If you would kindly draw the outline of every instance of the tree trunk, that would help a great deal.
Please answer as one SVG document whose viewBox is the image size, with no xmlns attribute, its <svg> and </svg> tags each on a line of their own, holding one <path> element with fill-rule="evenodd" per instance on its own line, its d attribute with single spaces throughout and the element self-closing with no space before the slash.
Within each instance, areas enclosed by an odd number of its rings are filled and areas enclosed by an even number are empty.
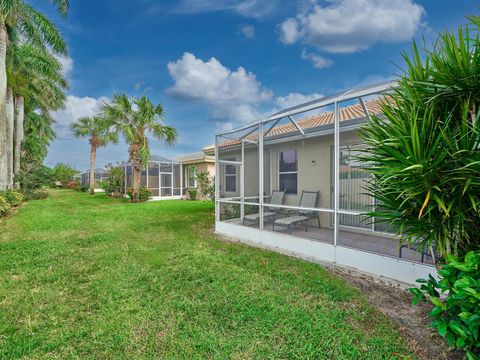
<svg viewBox="0 0 480 360">
<path fill-rule="evenodd" d="M 15 99 L 15 124 L 14 135 L 15 139 L 14 156 L 14 175 L 18 175 L 20 173 L 21 159 L 21 148 L 24 136 L 24 100 L 23 96 L 16 96 Z M 14 185 L 18 188 L 19 184 L 18 183 Z"/>
<path fill-rule="evenodd" d="M 90 195 L 95 195 L 95 179 L 94 175 L 95 163 L 96 153 L 96 149 L 95 145 L 92 144 L 91 146 L 90 163 L 90 179 L 89 183 L 90 187 Z"/>
<path fill-rule="evenodd" d="M 134 167 L 133 168 L 133 184 L 132 201 L 135 202 L 139 202 L 139 196 L 140 172 L 140 168 Z"/>
<path fill-rule="evenodd" d="M 0 24 L 0 189 L 6 189 L 8 185 L 8 173 L 7 166 L 8 168 L 7 151 L 7 132 L 6 109 L 7 82 L 6 67 L 7 34 L 7 31 L 4 19 L 0 19 L 1 23 Z"/>
<path fill-rule="evenodd" d="M 6 111 L 7 129 L 6 134 L 7 138 L 6 143 L 7 165 L 7 185 L 9 188 L 13 187 L 13 163 L 14 133 L 14 101 L 13 92 L 12 88 L 8 87 L 7 89 L 6 106 Z"/>
</svg>

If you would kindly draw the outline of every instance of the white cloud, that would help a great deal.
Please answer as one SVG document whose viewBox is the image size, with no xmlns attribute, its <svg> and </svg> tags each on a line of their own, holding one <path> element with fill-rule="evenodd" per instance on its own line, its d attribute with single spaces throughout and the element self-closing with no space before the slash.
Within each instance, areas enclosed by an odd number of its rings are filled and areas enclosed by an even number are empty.
<svg viewBox="0 0 480 360">
<path fill-rule="evenodd" d="M 326 68 L 330 67 L 333 63 L 333 61 L 329 59 L 323 57 L 317 54 L 307 52 L 305 49 L 302 51 L 301 58 L 303 59 L 312 62 L 312 63 L 314 67 L 319 69 Z"/>
<path fill-rule="evenodd" d="M 315 1 L 308 6 L 304 6 L 295 18 L 286 19 L 280 26 L 280 37 L 282 42 L 286 44 L 292 44 L 300 41 L 321 50 L 333 53 L 350 53 L 367 49 L 376 43 L 386 43 L 406 41 L 412 37 L 421 25 L 422 17 L 425 13 L 423 7 L 411 0 L 329 0 L 325 6 L 321 6 Z"/>
<path fill-rule="evenodd" d="M 281 41 L 286 44 L 292 44 L 296 42 L 300 39 L 301 35 L 299 28 L 299 24 L 295 18 L 290 18 L 281 23 L 280 26 L 280 31 Z"/>
<path fill-rule="evenodd" d="M 238 26 L 238 31 L 242 34 L 247 38 L 251 38 L 250 39 L 255 37 L 255 28 L 253 25 L 247 24 L 242 24 Z"/>
<path fill-rule="evenodd" d="M 285 96 L 280 96 L 275 98 L 275 103 L 279 109 L 284 109 L 298 105 L 304 103 L 322 98 L 325 95 L 317 93 L 308 94 L 308 95 L 303 94 L 294 92 L 289 94 Z"/>
<path fill-rule="evenodd" d="M 70 75 L 73 70 L 74 66 L 74 62 L 72 58 L 68 56 L 56 56 L 57 60 L 58 60 L 62 67 L 62 74 L 66 79 Z"/>
<path fill-rule="evenodd" d="M 52 114 L 55 123 L 54 127 L 59 139 L 69 139 L 73 136 L 70 129 L 71 124 L 76 121 L 81 117 L 88 116 L 94 116 L 103 103 L 110 100 L 106 97 L 95 98 L 89 97 L 79 97 L 72 95 L 68 95 L 66 100 L 64 109 L 59 110 Z"/>
<path fill-rule="evenodd" d="M 253 120 L 259 116 L 255 106 L 270 100 L 272 96 L 272 92 L 261 85 L 253 73 L 246 71 L 243 67 L 239 67 L 235 70 L 230 70 L 213 57 L 206 61 L 196 58 L 194 54 L 186 52 L 180 59 L 167 65 L 169 73 L 174 81 L 174 85 L 166 91 L 172 96 L 187 100 L 192 100 L 204 103 L 210 107 L 212 118 L 219 121 L 237 121 L 244 122 Z"/>
<path fill-rule="evenodd" d="M 181 13 L 195 13 L 210 12 L 227 11 L 234 12 L 244 17 L 257 18 L 261 18 L 270 14 L 276 10 L 280 2 L 279 0 L 271 0 L 267 1 L 263 0 L 181 0 L 175 9 L 176 12 Z"/>
<path fill-rule="evenodd" d="M 147 86 L 144 82 L 140 81 L 141 82 L 138 82 L 133 85 L 133 89 L 134 91 L 144 93 L 144 94 L 153 90 L 153 87 L 151 86 Z"/>
</svg>

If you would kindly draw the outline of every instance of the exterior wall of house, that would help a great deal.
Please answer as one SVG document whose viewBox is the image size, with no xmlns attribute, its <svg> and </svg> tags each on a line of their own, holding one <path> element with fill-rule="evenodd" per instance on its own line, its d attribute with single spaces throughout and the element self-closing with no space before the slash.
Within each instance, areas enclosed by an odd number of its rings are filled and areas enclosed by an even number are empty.
<svg viewBox="0 0 480 360">
<path fill-rule="evenodd" d="M 244 161 L 245 181 L 244 187 L 245 191 L 245 197 L 253 197 L 259 195 L 259 170 L 258 147 L 255 145 L 249 144 L 245 146 L 245 157 Z M 220 186 L 220 191 L 221 197 L 236 197 L 240 196 L 240 166 L 235 166 L 236 180 L 236 188 L 234 192 L 229 192 L 225 191 L 226 187 L 225 170 L 225 165 L 221 163 L 219 176 Z M 265 194 L 270 194 L 270 150 L 265 147 L 264 152 L 264 178 L 264 190 Z M 241 161 L 241 149 L 224 149 L 219 154 L 219 160 L 228 160 Z"/>
<path fill-rule="evenodd" d="M 153 199 L 181 198 L 181 190 L 180 173 L 181 165 L 179 164 L 159 163 L 151 161 L 148 166 L 148 177 L 147 174 L 147 170 L 143 169 L 140 173 L 140 185 L 148 187 L 152 192 Z M 131 165 L 127 164 L 123 166 L 125 173 L 125 188 L 126 190 L 133 187 L 133 171 Z"/>
<path fill-rule="evenodd" d="M 189 166 L 195 166 L 196 168 L 197 174 L 203 172 L 208 172 L 211 176 L 215 176 L 215 163 L 211 162 L 203 161 L 199 162 L 183 163 L 183 187 L 184 188 L 183 197 L 188 200 L 189 196 L 188 189 L 197 189 L 197 199 L 206 199 L 200 192 L 198 185 L 195 187 L 189 187 L 188 176 L 188 170 Z"/>
<path fill-rule="evenodd" d="M 298 206 L 302 191 L 319 191 L 319 196 L 316 206 L 320 208 L 333 209 L 333 184 L 332 180 L 333 168 L 332 158 L 334 138 L 331 134 L 322 136 L 266 145 L 264 151 L 264 186 L 265 194 L 270 194 L 272 190 L 279 190 L 279 172 L 278 174 L 280 152 L 287 150 L 296 150 L 298 163 L 297 184 L 297 194 L 285 194 L 284 205 Z M 250 145 L 245 147 L 245 196 L 258 196 L 258 151 L 256 146 Z M 240 167 L 237 165 L 237 181 L 235 193 L 227 193 L 223 190 L 225 186 L 225 180 L 224 167 L 221 167 L 220 190 L 221 197 L 231 197 L 240 195 Z M 359 137 L 352 131 L 341 133 L 340 139 L 341 145 L 356 144 L 360 143 Z M 225 150 L 221 149 L 219 153 L 219 159 L 230 159 L 241 160 L 241 149 Z M 321 226 L 325 228 L 332 227 L 332 215 L 323 211 L 320 215 Z"/>
</svg>

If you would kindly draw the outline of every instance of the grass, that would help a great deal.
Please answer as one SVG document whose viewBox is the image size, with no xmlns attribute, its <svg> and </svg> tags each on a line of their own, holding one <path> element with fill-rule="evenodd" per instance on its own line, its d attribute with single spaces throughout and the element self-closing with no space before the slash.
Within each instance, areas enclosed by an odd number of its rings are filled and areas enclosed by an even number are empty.
<svg viewBox="0 0 480 360">
<path fill-rule="evenodd" d="M 213 206 L 207 202 L 171 201 L 132 204 L 98 195 L 92 197 L 87 194 L 53 190 L 49 199 L 32 201 L 21 207 L 15 215 L 0 221 L 0 358 L 129 358 L 234 358 L 394 359 L 415 357 L 407 342 L 393 323 L 377 310 L 368 305 L 364 296 L 340 279 L 317 265 L 263 250 L 218 241 L 213 234 Z"/>
</svg>

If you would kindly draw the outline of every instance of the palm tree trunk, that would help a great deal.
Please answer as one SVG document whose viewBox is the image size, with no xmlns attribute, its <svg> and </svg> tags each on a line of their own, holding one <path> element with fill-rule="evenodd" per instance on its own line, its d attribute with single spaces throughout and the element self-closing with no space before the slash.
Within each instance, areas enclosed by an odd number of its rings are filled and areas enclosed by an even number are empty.
<svg viewBox="0 0 480 360">
<path fill-rule="evenodd" d="M 24 100 L 23 96 L 15 96 L 15 126 L 14 133 L 15 131 L 14 158 L 14 174 L 17 175 L 20 173 L 21 159 L 21 148 L 24 136 Z M 17 189 L 19 184 L 16 184 Z"/>
<path fill-rule="evenodd" d="M 8 185 L 8 172 L 7 168 L 8 164 L 7 157 L 7 137 L 6 104 L 7 86 L 6 63 L 7 37 L 7 30 L 3 17 L 0 24 L 0 189 L 6 189 Z"/>
<path fill-rule="evenodd" d="M 139 200 L 139 196 L 140 172 L 140 168 L 134 167 L 133 168 L 133 184 L 132 201 L 134 202 L 138 202 Z"/>
<path fill-rule="evenodd" d="M 11 87 L 7 87 L 6 108 L 6 113 L 7 127 L 6 134 L 7 138 L 6 143 L 7 165 L 7 185 L 9 188 L 13 187 L 13 166 L 14 130 L 14 102 L 13 91 Z"/>
<path fill-rule="evenodd" d="M 92 144 L 91 146 L 90 163 L 90 182 L 89 180 L 90 186 L 90 195 L 95 195 L 95 180 L 94 173 L 95 165 L 96 153 L 96 149 L 95 145 Z"/>
</svg>

